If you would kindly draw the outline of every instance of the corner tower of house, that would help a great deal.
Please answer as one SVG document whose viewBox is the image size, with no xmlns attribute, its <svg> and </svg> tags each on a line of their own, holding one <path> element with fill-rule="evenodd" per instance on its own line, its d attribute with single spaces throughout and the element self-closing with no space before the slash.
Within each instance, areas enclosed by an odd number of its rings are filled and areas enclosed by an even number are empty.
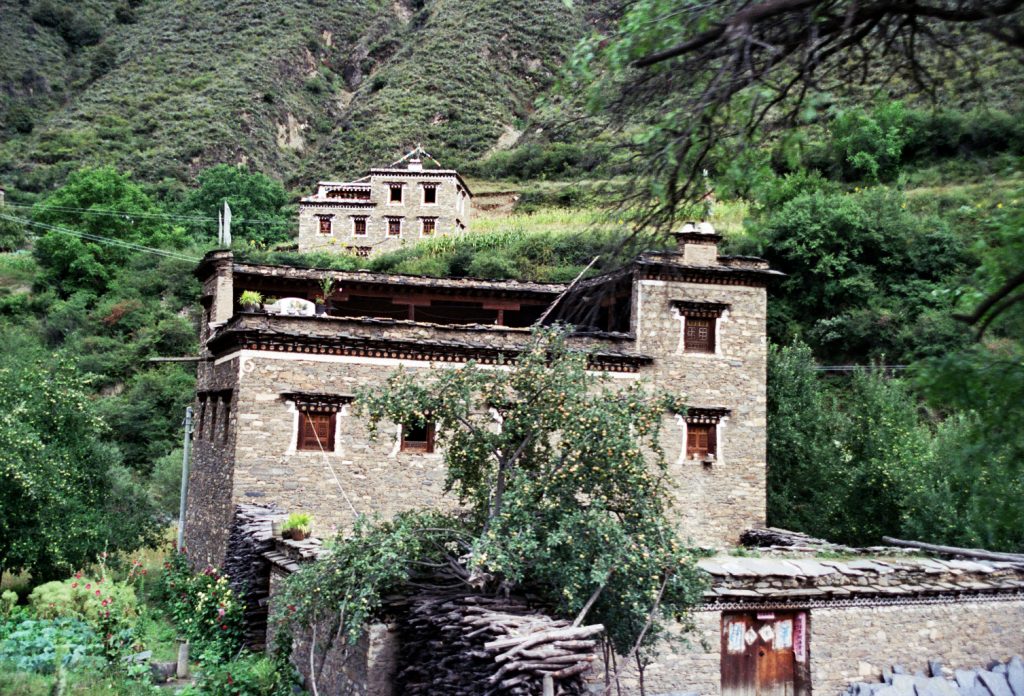
<svg viewBox="0 0 1024 696">
<path fill-rule="evenodd" d="M 655 358 L 651 368 L 655 381 L 685 395 L 689 412 L 670 418 L 665 427 L 666 450 L 674 480 L 687 483 L 672 487 L 681 530 L 699 544 L 735 543 L 741 530 L 764 525 L 766 513 L 766 285 L 777 274 L 761 259 L 718 256 L 719 236 L 709 223 L 688 223 L 675 234 L 678 248 L 669 252 L 643 254 L 636 264 L 630 321 L 636 350 Z"/>
<path fill-rule="evenodd" d="M 425 168 L 419 156 L 422 152 L 418 148 L 405 158 L 387 167 L 371 169 L 366 177 L 350 182 L 319 182 L 315 193 L 300 202 L 298 247 L 300 252 L 323 251 L 369 256 L 437 235 L 461 234 L 467 231 L 472 211 L 472 192 L 456 170 L 441 168 Z"/>
</svg>

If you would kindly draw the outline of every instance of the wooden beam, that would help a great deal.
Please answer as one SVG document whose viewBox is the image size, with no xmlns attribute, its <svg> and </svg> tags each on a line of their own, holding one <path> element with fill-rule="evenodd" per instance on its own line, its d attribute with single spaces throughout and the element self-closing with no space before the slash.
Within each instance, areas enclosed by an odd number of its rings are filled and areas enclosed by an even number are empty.
<svg viewBox="0 0 1024 696">
<path fill-rule="evenodd" d="M 903 540 L 883 535 L 882 540 L 886 543 L 894 546 L 918 549 L 938 554 L 960 556 L 993 561 L 1024 562 L 1024 554 L 998 552 L 981 549 L 976 549 L 947 546 L 915 541 Z"/>
</svg>

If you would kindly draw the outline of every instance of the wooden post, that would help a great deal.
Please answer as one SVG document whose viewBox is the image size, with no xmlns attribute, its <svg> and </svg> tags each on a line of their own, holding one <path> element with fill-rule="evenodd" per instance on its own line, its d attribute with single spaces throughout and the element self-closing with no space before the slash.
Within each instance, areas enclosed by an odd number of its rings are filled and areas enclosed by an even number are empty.
<svg viewBox="0 0 1024 696">
<path fill-rule="evenodd" d="M 555 696 L 554 683 L 553 677 L 549 674 L 544 674 L 542 683 L 543 687 L 543 696 Z"/>
</svg>

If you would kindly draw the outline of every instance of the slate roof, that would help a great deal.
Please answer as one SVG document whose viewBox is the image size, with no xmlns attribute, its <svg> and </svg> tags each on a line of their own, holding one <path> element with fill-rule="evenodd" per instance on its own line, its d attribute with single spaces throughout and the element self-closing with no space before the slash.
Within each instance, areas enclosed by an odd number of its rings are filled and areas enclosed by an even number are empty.
<svg viewBox="0 0 1024 696">
<path fill-rule="evenodd" d="M 1016 594 L 1024 592 L 1024 563 L 1003 561 L 945 560 L 921 557 L 881 558 L 876 557 L 841 560 L 802 558 L 768 558 L 717 556 L 700 560 L 697 565 L 711 576 L 711 587 L 705 594 L 705 603 L 776 601 L 800 602 L 808 600 L 931 597 L 954 597 L 959 595 Z"/>
</svg>

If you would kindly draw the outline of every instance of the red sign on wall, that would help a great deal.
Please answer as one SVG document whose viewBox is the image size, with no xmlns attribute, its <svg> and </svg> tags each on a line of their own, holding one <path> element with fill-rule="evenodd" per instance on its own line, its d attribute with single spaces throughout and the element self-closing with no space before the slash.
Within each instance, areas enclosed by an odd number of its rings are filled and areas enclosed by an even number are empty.
<svg viewBox="0 0 1024 696">
<path fill-rule="evenodd" d="M 793 642 L 794 659 L 796 663 L 801 663 L 805 662 L 806 656 L 806 613 L 800 612 L 794 617 Z"/>
</svg>

